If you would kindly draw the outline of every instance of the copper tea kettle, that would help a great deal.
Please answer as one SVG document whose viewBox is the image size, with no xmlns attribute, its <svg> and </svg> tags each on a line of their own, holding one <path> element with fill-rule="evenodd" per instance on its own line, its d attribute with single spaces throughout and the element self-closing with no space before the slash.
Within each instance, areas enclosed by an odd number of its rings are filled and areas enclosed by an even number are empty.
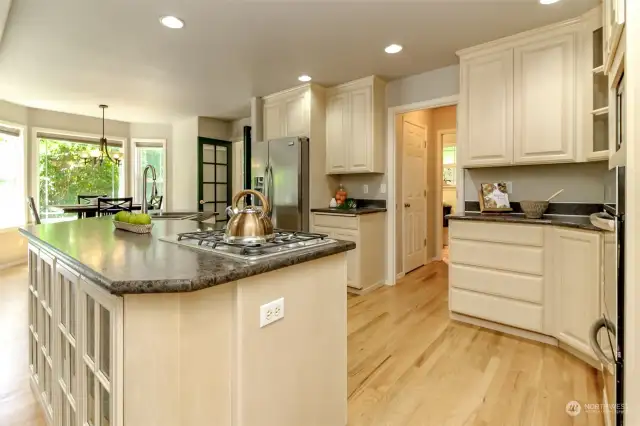
<svg viewBox="0 0 640 426">
<path fill-rule="evenodd" d="M 270 209 L 269 203 L 262 193 L 254 190 L 244 190 L 237 193 L 233 198 L 231 205 L 227 207 L 226 211 L 229 217 L 225 232 L 224 239 L 226 242 L 254 244 L 259 244 L 267 242 L 275 238 L 273 225 L 269 217 Z M 262 202 L 262 209 L 251 205 L 246 206 L 242 209 L 237 208 L 238 203 L 245 195 L 254 195 Z"/>
</svg>

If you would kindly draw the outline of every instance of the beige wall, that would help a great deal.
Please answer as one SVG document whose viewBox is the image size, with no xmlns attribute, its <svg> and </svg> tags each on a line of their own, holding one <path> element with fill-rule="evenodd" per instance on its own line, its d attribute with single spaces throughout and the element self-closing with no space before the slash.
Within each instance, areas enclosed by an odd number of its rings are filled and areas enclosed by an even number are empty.
<svg viewBox="0 0 640 426">
<path fill-rule="evenodd" d="M 0 270 L 11 265 L 26 262 L 27 258 L 27 240 L 20 235 L 18 229 L 10 229 L 6 230 L 0 230 L 0 255 Z"/>
<path fill-rule="evenodd" d="M 504 181 L 512 182 L 512 193 L 508 195 L 511 201 L 519 201 L 527 199 L 540 200 L 547 198 L 559 189 L 564 189 L 564 192 L 554 199 L 555 202 L 603 203 L 605 198 L 605 183 L 609 174 L 607 161 L 586 163 L 523 166 L 467 169 L 465 175 L 465 201 L 478 201 L 478 190 L 481 183 Z"/>
<path fill-rule="evenodd" d="M 248 118 L 244 118 L 232 121 L 230 124 L 231 128 L 230 133 L 230 138 L 232 141 L 243 140 L 243 130 L 244 126 L 251 126 L 251 117 L 246 117 Z"/>
<path fill-rule="evenodd" d="M 203 137 L 229 141 L 231 140 L 231 122 L 208 117 L 198 117 L 198 136 Z"/>
<path fill-rule="evenodd" d="M 171 165 L 169 168 L 172 176 L 170 198 L 168 206 L 168 210 L 179 211 L 189 211 L 197 208 L 197 154 L 198 132 L 198 117 L 191 117 L 177 122 L 173 123 L 172 139 L 173 143 L 168 152 L 168 156 L 171 160 Z"/>
</svg>

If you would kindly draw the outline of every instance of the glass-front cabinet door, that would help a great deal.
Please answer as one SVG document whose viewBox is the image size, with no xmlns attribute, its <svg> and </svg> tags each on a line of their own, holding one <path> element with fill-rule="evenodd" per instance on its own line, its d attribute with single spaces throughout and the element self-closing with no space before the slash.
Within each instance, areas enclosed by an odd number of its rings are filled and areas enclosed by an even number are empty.
<svg viewBox="0 0 640 426">
<path fill-rule="evenodd" d="M 121 334 L 121 324 L 115 320 L 121 318 L 122 300 L 112 296 L 81 278 L 80 283 L 80 307 L 83 320 L 82 354 L 80 364 L 81 386 L 86 396 L 84 400 L 81 415 L 83 425 L 100 426 L 122 425 L 122 404 L 119 398 L 122 394 L 117 385 L 121 386 L 122 382 L 117 373 L 121 369 L 118 355 L 122 349 L 115 346 Z"/>
<path fill-rule="evenodd" d="M 36 311 L 38 330 L 38 341 L 39 345 L 38 349 L 37 360 L 39 376 L 39 388 L 41 399 L 45 408 L 47 417 L 52 421 L 54 413 L 53 361 L 55 346 L 54 341 L 55 337 L 54 330 L 54 293 L 53 289 L 55 261 L 53 257 L 43 252 L 40 252 L 37 277 L 37 290 L 38 298 Z"/>
</svg>

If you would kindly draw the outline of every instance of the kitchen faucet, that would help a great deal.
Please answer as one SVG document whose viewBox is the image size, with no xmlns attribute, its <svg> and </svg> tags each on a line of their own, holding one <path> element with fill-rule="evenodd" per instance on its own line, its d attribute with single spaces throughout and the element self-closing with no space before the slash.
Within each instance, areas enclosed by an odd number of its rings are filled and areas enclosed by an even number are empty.
<svg viewBox="0 0 640 426">
<path fill-rule="evenodd" d="M 143 196 L 142 205 L 141 209 L 143 214 L 148 214 L 148 202 L 146 194 L 147 194 L 147 173 L 150 168 L 152 172 L 152 176 L 153 182 L 152 180 L 151 197 L 157 197 L 156 178 L 156 171 L 154 167 L 150 164 L 145 167 L 143 174 L 143 185 L 142 192 Z"/>
</svg>

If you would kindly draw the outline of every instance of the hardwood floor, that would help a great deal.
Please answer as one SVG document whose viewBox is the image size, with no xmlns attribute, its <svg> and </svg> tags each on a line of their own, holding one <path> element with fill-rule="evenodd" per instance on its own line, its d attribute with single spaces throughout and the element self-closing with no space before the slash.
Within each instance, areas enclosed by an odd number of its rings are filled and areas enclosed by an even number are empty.
<svg viewBox="0 0 640 426">
<path fill-rule="evenodd" d="M 602 416 L 598 413 L 569 417 L 565 411 L 566 404 L 573 400 L 583 403 L 599 403 L 595 370 L 557 348 L 449 320 L 447 266 L 442 262 L 435 262 L 409 274 L 392 287 L 385 287 L 364 296 L 351 296 L 348 301 L 348 370 L 349 426 L 443 426 L 495 426 L 535 425 L 546 426 L 583 425 L 602 425 Z"/>
<path fill-rule="evenodd" d="M 29 385 L 28 361 L 27 300 L 27 268 L 23 266 L 0 271 L 0 426 L 45 426 L 46 422 L 40 406 L 33 395 Z"/>
<path fill-rule="evenodd" d="M 410 273 L 394 287 L 385 287 L 364 296 L 348 296 L 348 368 L 349 426 L 457 426 L 509 426 L 522 425 L 559 426 L 570 425 L 601 426 L 603 421 L 599 414 L 580 414 L 572 419 L 565 412 L 565 405 L 573 399 L 581 403 L 598 403 L 595 372 L 585 364 L 556 348 L 451 321 L 448 316 L 447 299 L 447 271 L 445 263 L 437 262 Z M 27 333 L 26 268 L 22 267 L 0 272 L 0 426 L 42 426 L 46 424 L 38 404 L 30 391 L 26 358 L 28 347 Z"/>
</svg>

